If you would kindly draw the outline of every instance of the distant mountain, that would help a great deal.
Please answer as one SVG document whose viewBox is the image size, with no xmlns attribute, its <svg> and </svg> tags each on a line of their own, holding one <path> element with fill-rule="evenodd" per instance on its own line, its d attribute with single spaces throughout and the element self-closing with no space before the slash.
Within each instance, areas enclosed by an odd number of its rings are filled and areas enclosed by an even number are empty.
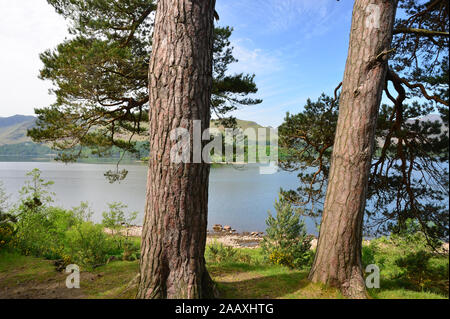
<svg viewBox="0 0 450 319">
<path fill-rule="evenodd" d="M 17 115 L 13 115 L 15 116 L 5 117 L 0 117 L 0 128 L 11 126 L 22 123 L 32 121 L 34 122 L 36 118 L 33 116 Z"/>
<path fill-rule="evenodd" d="M 248 121 L 244 120 L 236 119 L 237 127 L 243 130 L 247 129 L 248 128 L 258 129 L 259 128 L 264 128 L 264 127 L 253 121 Z M 211 127 L 222 129 L 223 127 L 216 124 L 213 119 L 213 121 L 211 121 Z"/>
<path fill-rule="evenodd" d="M 261 126 L 261 125 L 253 121 L 248 121 L 244 120 L 236 119 L 237 127 L 243 130 L 244 131 L 249 128 L 254 129 L 258 137 L 265 138 L 260 134 L 264 134 L 262 130 L 262 132 L 258 131 L 258 129 L 265 129 L 265 137 L 266 137 L 267 141 L 272 140 L 274 140 L 275 136 L 274 134 L 271 134 L 271 129 L 273 128 L 269 126 L 267 127 Z M 211 128 L 215 128 L 219 129 L 223 134 L 224 131 L 224 127 L 220 125 L 219 125 L 212 120 L 210 126 Z"/>
<path fill-rule="evenodd" d="M 416 118 L 412 118 L 407 120 L 407 122 L 413 123 L 416 120 L 418 120 L 422 122 L 425 121 L 429 121 L 433 122 L 437 121 L 441 123 L 443 122 L 443 121 L 440 114 L 437 114 L 433 113 L 422 117 Z"/>
<path fill-rule="evenodd" d="M 33 143 L 29 137 L 27 137 L 27 130 L 35 126 L 36 117 L 32 116 L 19 115 L 15 115 L 10 117 L 0 117 L 0 146 L 21 144 L 16 146 L 20 149 L 20 153 L 27 151 L 32 145 L 28 143 Z M 248 121 L 237 119 L 237 126 L 243 130 L 250 128 L 258 129 L 259 128 L 265 128 L 254 121 Z M 222 132 L 224 128 L 215 124 L 214 121 L 211 121 L 211 127 L 218 127 Z M 133 139 L 137 141 L 143 141 L 148 138 L 139 136 Z M 10 153 L 10 147 L 7 148 L 3 147 L 2 152 Z M 143 123 L 143 127 L 145 127 L 147 123 Z M 126 136 L 122 136 L 122 138 L 129 138 Z M 266 136 L 270 136 L 268 131 Z"/>
<path fill-rule="evenodd" d="M 35 126 L 36 117 L 32 116 L 18 115 L 7 117 L 0 117 L 0 146 L 5 145 L 19 144 L 32 141 L 27 135 L 27 130 Z M 268 137 L 270 133 L 268 131 L 270 127 L 264 127 L 253 121 L 249 121 L 237 119 L 237 126 L 242 129 L 252 128 L 256 129 L 261 128 L 266 128 L 266 133 Z M 429 115 L 419 118 L 420 121 L 436 121 L 443 122 L 439 114 L 429 114 Z M 211 121 L 211 127 L 215 127 L 222 131 L 224 128 Z M 147 137 L 140 137 L 135 140 L 145 140 Z M 414 121 L 416 119 L 409 119 L 408 122 Z"/>
<path fill-rule="evenodd" d="M 16 115 L 9 117 L 0 117 L 0 146 L 5 145 L 16 144 L 26 142 L 30 142 L 31 140 L 27 135 L 27 130 L 31 128 L 35 125 L 36 117 L 33 116 Z"/>
</svg>

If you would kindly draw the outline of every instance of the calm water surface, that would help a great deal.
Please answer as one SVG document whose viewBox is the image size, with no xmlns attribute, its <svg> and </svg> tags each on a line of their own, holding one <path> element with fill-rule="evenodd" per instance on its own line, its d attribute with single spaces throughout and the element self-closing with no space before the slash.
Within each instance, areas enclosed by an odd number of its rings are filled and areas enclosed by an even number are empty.
<svg viewBox="0 0 450 319">
<path fill-rule="evenodd" d="M 127 205 L 130 211 L 138 211 L 139 215 L 136 223 L 141 224 L 143 220 L 145 199 L 147 165 L 136 164 L 120 166 L 129 170 L 127 178 L 120 183 L 110 184 L 103 175 L 108 169 L 114 169 L 115 165 L 105 164 L 65 164 L 53 162 L 0 162 L 0 179 L 3 183 L 7 193 L 11 195 L 11 203 L 18 199 L 18 190 L 23 186 L 26 179 L 26 173 L 34 168 L 41 169 L 43 179 L 55 181 L 51 189 L 56 195 L 56 205 L 69 208 L 79 205 L 81 201 L 88 201 L 94 212 L 93 220 L 97 222 L 101 221 L 102 211 L 106 210 L 109 202 L 120 201 Z M 259 174 L 259 168 L 255 166 L 239 169 L 228 166 L 211 168 L 209 191 L 209 206 L 208 229 L 214 224 L 230 225 L 238 231 L 265 231 L 265 220 L 268 210 L 274 212 L 273 205 L 280 187 L 287 189 L 295 189 L 298 185 L 298 180 L 295 173 L 280 171 L 274 174 L 264 175 Z M 307 218 L 306 223 L 309 233 L 316 233 L 314 221 Z"/>
</svg>

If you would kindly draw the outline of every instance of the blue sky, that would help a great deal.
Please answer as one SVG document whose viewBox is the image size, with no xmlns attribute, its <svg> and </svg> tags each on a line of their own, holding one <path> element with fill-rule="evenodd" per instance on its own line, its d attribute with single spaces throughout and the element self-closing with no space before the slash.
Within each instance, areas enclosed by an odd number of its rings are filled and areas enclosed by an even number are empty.
<svg viewBox="0 0 450 319">
<path fill-rule="evenodd" d="M 323 92 L 332 95 L 334 89 L 342 79 L 346 60 L 353 2 L 349 0 L 338 1 L 334 0 L 217 0 L 216 9 L 220 16 L 219 25 L 229 25 L 235 29 L 231 39 L 235 55 L 240 61 L 230 66 L 230 72 L 255 73 L 259 91 L 256 96 L 263 99 L 263 104 L 243 108 L 233 114 L 239 118 L 255 121 L 263 125 L 279 126 L 282 122 L 286 112 L 296 113 L 301 110 L 308 97 L 315 99 Z M 35 107 L 49 106 L 55 99 L 47 93 L 51 83 L 37 79 L 37 75 L 42 66 L 38 56 L 40 52 L 54 47 L 68 35 L 66 22 L 43 0 L 1 1 L 0 3 L 1 16 L 0 23 L 0 42 L 5 49 L 0 51 L 0 92 L 2 99 L 0 106 L 0 116 L 10 116 L 16 114 L 33 114 Z"/>
<path fill-rule="evenodd" d="M 263 104 L 243 108 L 233 114 L 239 118 L 253 120 L 263 125 L 280 125 L 287 111 L 294 113 L 301 111 L 308 97 L 314 100 L 323 92 L 332 95 L 335 88 L 342 79 L 347 55 L 353 1 L 319 0 L 217 0 L 216 8 L 220 18 L 218 25 L 230 25 L 235 29 L 231 38 L 234 48 L 234 54 L 240 61 L 230 67 L 230 72 L 247 72 L 256 74 L 256 81 L 259 91 L 256 96 L 263 99 Z"/>
</svg>

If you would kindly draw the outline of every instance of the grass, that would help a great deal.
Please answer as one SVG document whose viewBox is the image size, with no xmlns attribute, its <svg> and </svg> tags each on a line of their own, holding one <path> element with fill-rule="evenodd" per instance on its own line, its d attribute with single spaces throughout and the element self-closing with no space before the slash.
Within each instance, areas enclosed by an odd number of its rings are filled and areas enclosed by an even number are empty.
<svg viewBox="0 0 450 319">
<path fill-rule="evenodd" d="M 13 253 L 6 251 L 0 252 L 0 283 L 7 285 L 15 284 L 17 285 L 34 280 L 43 281 L 53 276 L 55 271 L 54 266 L 48 261 L 29 256 L 24 256 L 17 253 Z"/>
<path fill-rule="evenodd" d="M 389 299 L 429 299 L 444 298 L 448 299 L 448 274 L 449 260 L 448 255 L 433 255 L 427 263 L 426 269 L 422 268 L 412 268 L 409 272 L 404 268 L 398 265 L 398 260 L 408 255 L 413 255 L 427 248 L 420 237 L 415 238 L 411 243 L 397 242 L 382 237 L 371 241 L 370 245 L 363 246 L 363 263 L 364 261 L 364 251 L 371 250 L 372 256 L 364 263 L 378 265 L 380 269 L 380 287 L 383 289 L 369 289 L 369 294 L 372 298 Z M 418 280 L 421 276 L 419 275 L 420 271 L 424 272 L 420 281 Z M 415 262 L 419 261 L 420 257 L 416 257 Z"/>
<path fill-rule="evenodd" d="M 36 296 L 75 298 L 133 298 L 136 293 L 136 288 L 129 289 L 129 284 L 138 273 L 139 261 L 114 261 L 89 272 L 81 272 L 80 289 L 71 289 L 74 295 L 68 294 L 70 290 L 64 287 L 65 279 L 67 274 L 57 272 L 51 261 L 6 251 L 0 251 L 0 298 L 19 297 L 23 296 L 23 290 L 29 287 L 42 287 L 36 290 Z M 284 266 L 268 264 L 265 260 L 260 249 L 253 249 L 241 248 L 239 254 L 250 256 L 249 262 L 242 262 L 231 260 L 218 263 L 210 260 L 207 254 L 207 267 L 220 292 L 220 298 L 261 299 L 270 298 L 293 299 L 339 299 L 343 297 L 338 290 L 309 282 L 307 278 L 308 269 L 292 270 Z M 381 289 L 369 289 L 370 298 L 381 299 L 447 299 L 447 296 L 435 292 L 425 291 L 414 291 L 401 286 L 401 282 L 389 278 L 381 281 Z M 54 295 L 42 294 L 42 289 L 52 289 L 58 282 L 60 289 L 54 290 Z M 33 298 L 34 294 L 30 293 L 24 297 Z M 22 291 L 22 295 L 14 295 L 18 291 Z"/>
<path fill-rule="evenodd" d="M 20 298 L 24 296 L 23 290 L 29 290 L 25 296 L 27 298 L 53 297 L 58 298 L 130 298 L 134 297 L 125 291 L 127 284 L 135 277 L 138 272 L 138 261 L 116 261 L 97 268 L 93 271 L 89 272 L 81 270 L 80 283 L 80 289 L 69 289 L 65 288 L 66 273 L 56 271 L 52 261 L 30 256 L 24 256 L 14 252 L 0 251 L 0 299 L 9 297 Z M 41 287 L 41 289 L 35 289 L 35 287 Z"/>
<path fill-rule="evenodd" d="M 139 272 L 139 265 L 138 261 L 116 261 L 110 263 L 107 265 L 96 268 L 92 273 L 91 279 L 86 282 L 80 282 L 80 286 L 84 289 L 89 298 L 122 298 L 126 299 L 133 298 L 136 293 L 136 290 L 127 290 L 128 285 Z"/>
<path fill-rule="evenodd" d="M 321 285 L 313 284 L 307 280 L 308 271 L 302 270 L 291 270 L 285 267 L 272 265 L 262 266 L 254 270 L 248 270 L 240 271 L 234 264 L 234 268 L 238 270 L 231 272 L 228 271 L 222 272 L 220 266 L 211 272 L 212 277 L 217 283 L 221 298 L 258 299 L 274 298 L 287 299 L 310 299 L 323 298 L 330 299 L 343 298 L 337 290 L 331 288 L 327 288 Z"/>
<path fill-rule="evenodd" d="M 392 289 L 394 290 L 389 290 L 371 291 L 370 294 L 372 298 L 377 299 L 448 299 L 448 297 L 439 294 L 428 292 L 422 292 L 400 289 Z"/>
</svg>

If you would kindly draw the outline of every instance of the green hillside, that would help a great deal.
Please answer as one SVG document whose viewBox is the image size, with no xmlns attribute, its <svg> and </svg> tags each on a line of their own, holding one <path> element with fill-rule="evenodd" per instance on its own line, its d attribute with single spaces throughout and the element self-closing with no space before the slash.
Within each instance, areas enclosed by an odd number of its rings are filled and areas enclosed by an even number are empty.
<svg viewBox="0 0 450 319">
<path fill-rule="evenodd" d="M 25 142 L 13 144 L 8 144 L 0 145 L 0 156 L 25 157 L 32 157 L 30 156 L 39 157 L 49 157 L 53 156 L 57 154 L 57 152 L 53 150 L 49 147 L 45 145 L 39 144 L 29 141 Z"/>
<path fill-rule="evenodd" d="M 30 142 L 31 140 L 27 135 L 27 130 L 31 128 L 35 125 L 35 117 L 31 116 L 15 115 L 15 116 L 0 118 L 0 146 L 5 145 L 22 143 L 26 142 Z"/>
<path fill-rule="evenodd" d="M 34 121 L 36 117 L 32 116 L 18 115 L 13 115 L 15 116 L 5 117 L 0 117 L 0 128 L 3 127 L 9 126 L 21 123 L 28 121 Z"/>
<path fill-rule="evenodd" d="M 36 118 L 32 116 L 15 115 L 10 117 L 0 117 L 0 145 L 15 144 L 32 141 L 27 135 L 27 130 L 33 127 L 35 123 Z M 250 128 L 256 129 L 264 127 L 253 121 L 249 121 L 237 119 L 237 127 L 243 130 Z M 222 131 L 224 131 L 223 126 L 217 125 L 213 119 L 210 125 L 213 128 L 217 128 Z M 144 128 L 147 123 L 143 123 Z M 138 140 L 142 140 L 142 138 L 138 138 Z"/>
<path fill-rule="evenodd" d="M 248 128 L 258 129 L 259 128 L 263 128 L 263 126 L 262 126 L 257 123 L 253 121 L 248 121 L 244 120 L 236 119 L 237 125 L 237 127 L 243 130 L 244 130 Z M 217 128 L 221 130 L 225 129 L 223 127 L 223 126 L 218 125 L 213 119 L 210 124 L 211 127 L 213 128 Z"/>
<path fill-rule="evenodd" d="M 237 122 L 237 126 L 238 128 L 243 130 L 244 131 L 249 128 L 250 128 L 254 129 L 256 134 L 258 134 L 263 138 L 258 130 L 259 129 L 265 129 L 265 136 L 267 141 L 275 139 L 275 135 L 271 134 L 270 129 L 272 128 L 270 127 L 264 127 L 253 121 L 249 121 L 237 119 L 236 122 Z M 222 132 L 224 132 L 224 127 L 220 125 L 217 125 L 214 120 L 210 123 L 211 128 L 217 128 Z"/>
<path fill-rule="evenodd" d="M 27 135 L 27 130 L 31 128 L 35 125 L 36 118 L 32 116 L 17 115 L 9 117 L 0 117 L 0 156 L 44 156 L 57 153 L 48 146 L 47 145 L 34 143 Z M 237 119 L 237 127 L 243 130 L 250 128 L 252 128 L 256 130 L 264 127 L 253 121 L 249 121 Z M 140 144 L 141 144 L 148 138 L 144 136 L 132 138 Z M 220 129 L 220 131 L 224 132 L 224 127 L 218 125 L 213 121 L 211 121 L 211 127 Z M 266 137 L 272 137 L 269 132 L 269 128 L 266 128 Z M 119 150 L 112 151 L 116 157 L 120 152 Z M 126 136 L 120 136 L 125 139 L 129 137 Z M 143 122 L 143 126 L 147 125 Z"/>
</svg>

